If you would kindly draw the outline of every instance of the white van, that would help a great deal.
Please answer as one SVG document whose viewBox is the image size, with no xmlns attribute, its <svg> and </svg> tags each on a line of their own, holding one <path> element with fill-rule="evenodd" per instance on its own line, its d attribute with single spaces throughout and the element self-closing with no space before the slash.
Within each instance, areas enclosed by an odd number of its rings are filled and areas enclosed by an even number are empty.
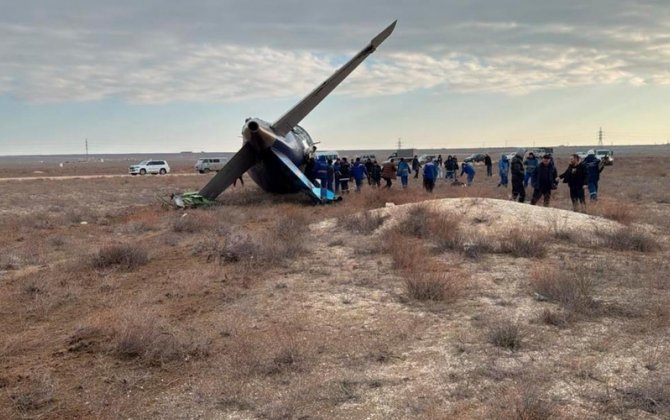
<svg viewBox="0 0 670 420">
<path fill-rule="evenodd" d="M 217 171 L 221 170 L 227 161 L 227 158 L 219 157 L 215 157 L 213 158 L 202 158 L 198 159 L 194 167 L 197 172 L 202 173 L 206 173 L 212 171 Z"/>
</svg>

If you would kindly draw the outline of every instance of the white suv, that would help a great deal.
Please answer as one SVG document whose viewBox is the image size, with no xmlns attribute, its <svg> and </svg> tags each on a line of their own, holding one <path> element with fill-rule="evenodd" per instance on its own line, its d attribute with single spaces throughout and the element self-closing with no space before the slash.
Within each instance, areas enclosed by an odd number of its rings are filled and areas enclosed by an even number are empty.
<svg viewBox="0 0 670 420">
<path fill-rule="evenodd" d="M 165 175 L 170 172 L 170 168 L 167 162 L 163 160 L 144 160 L 137 164 L 129 166 L 129 173 L 132 175 L 138 175 L 136 174 L 144 175 L 148 173 Z"/>
</svg>

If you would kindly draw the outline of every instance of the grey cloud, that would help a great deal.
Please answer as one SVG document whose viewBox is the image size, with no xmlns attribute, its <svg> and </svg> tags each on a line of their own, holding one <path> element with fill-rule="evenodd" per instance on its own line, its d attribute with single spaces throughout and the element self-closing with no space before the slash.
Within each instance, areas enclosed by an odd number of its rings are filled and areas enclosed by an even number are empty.
<svg viewBox="0 0 670 420">
<path fill-rule="evenodd" d="M 0 0 L 0 46 L 0 92 L 28 101 L 83 101 L 118 98 L 132 102 L 157 103 L 176 101 L 229 101 L 252 98 L 303 95 L 330 74 L 342 61 L 394 18 L 400 18 L 395 35 L 336 92 L 351 95 L 390 95 L 422 89 L 493 92 L 520 95 L 540 89 L 609 84 L 668 84 L 670 63 L 670 4 L 654 1 L 595 0 L 587 3 L 582 1 L 483 0 L 365 1 L 346 0 L 337 2 L 211 0 L 194 2 L 148 0 L 142 2 L 122 0 L 116 2 L 55 0 L 49 2 L 25 1 L 12 7 Z"/>
</svg>

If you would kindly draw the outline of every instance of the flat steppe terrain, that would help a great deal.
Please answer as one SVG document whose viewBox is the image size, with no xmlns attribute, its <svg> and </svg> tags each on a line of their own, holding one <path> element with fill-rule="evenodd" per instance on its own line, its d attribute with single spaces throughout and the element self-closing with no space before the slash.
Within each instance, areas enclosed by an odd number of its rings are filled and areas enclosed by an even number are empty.
<svg viewBox="0 0 670 420">
<path fill-rule="evenodd" d="M 670 412 L 670 188 L 666 158 L 655 156 L 619 157 L 603 172 L 598 203 L 589 203 L 587 214 L 572 213 L 566 185 L 560 184 L 549 208 L 514 203 L 480 165 L 472 188 L 451 186 L 441 180 L 432 195 L 424 192 L 418 180 L 410 179 L 410 189 L 376 190 L 366 185 L 362 193 L 351 193 L 334 205 L 313 206 L 304 195 L 276 196 L 262 192 L 251 181 L 223 193 L 216 207 L 180 210 L 163 207 L 156 196 L 201 188 L 211 176 L 123 176 L 114 178 L 2 181 L 0 200 L 0 418 L 519 418 L 669 418 Z M 57 167 L 2 165 L 0 177 L 120 173 L 128 164 L 58 172 Z M 172 163 L 176 173 L 190 173 L 192 162 Z M 558 159 L 559 173 L 567 161 Z"/>
</svg>

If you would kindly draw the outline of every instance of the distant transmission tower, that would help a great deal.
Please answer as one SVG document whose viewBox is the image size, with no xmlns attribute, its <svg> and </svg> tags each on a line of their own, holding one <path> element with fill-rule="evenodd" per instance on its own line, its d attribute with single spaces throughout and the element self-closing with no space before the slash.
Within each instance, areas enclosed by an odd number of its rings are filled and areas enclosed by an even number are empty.
<svg viewBox="0 0 670 420">
<path fill-rule="evenodd" d="M 602 127 L 600 127 L 598 135 L 598 144 L 599 146 L 603 146 L 603 134 Z"/>
<path fill-rule="evenodd" d="M 88 161 L 89 153 L 88 145 L 88 141 L 86 138 L 85 142 L 85 146 L 86 158 Z"/>
<path fill-rule="evenodd" d="M 402 144 L 400 136 L 398 139 L 397 148 L 399 150 L 403 149 L 402 148 Z"/>
</svg>

